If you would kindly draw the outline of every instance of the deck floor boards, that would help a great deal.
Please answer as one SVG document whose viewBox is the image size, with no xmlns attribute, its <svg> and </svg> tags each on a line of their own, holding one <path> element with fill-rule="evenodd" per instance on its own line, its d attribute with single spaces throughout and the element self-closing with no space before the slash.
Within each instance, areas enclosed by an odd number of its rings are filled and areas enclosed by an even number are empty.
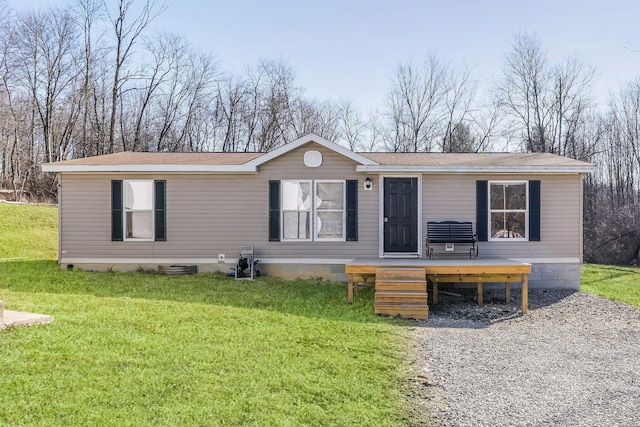
<svg viewBox="0 0 640 427">
<path fill-rule="evenodd" d="M 433 302 L 437 304 L 438 283 L 455 282 L 477 283 L 479 304 L 482 305 L 483 283 L 494 282 L 505 282 L 506 297 L 510 297 L 510 283 L 521 282 L 522 296 L 521 306 L 523 315 L 528 312 L 528 275 L 531 271 L 531 264 L 504 258 L 444 259 L 400 258 L 362 258 L 353 260 L 345 265 L 345 269 L 348 279 L 348 293 L 347 298 L 349 303 L 353 302 L 354 295 L 357 291 L 357 283 L 355 278 L 362 278 L 363 282 L 376 277 L 376 269 L 381 268 L 387 268 L 394 269 L 419 268 L 424 269 L 427 281 L 433 285 Z"/>
</svg>

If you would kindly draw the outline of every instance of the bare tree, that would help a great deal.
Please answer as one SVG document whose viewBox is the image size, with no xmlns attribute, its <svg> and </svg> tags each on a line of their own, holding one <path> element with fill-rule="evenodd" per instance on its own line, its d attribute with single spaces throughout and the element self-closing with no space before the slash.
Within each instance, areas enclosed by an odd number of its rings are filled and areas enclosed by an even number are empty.
<svg viewBox="0 0 640 427">
<path fill-rule="evenodd" d="M 390 148 L 394 151 L 416 152 L 421 151 L 431 151 L 433 147 L 433 142 L 437 137 L 444 111 L 445 96 L 447 89 L 447 67 L 433 54 L 428 56 L 422 66 L 418 67 L 410 62 L 396 66 L 393 74 L 391 86 L 386 99 L 387 116 L 393 141 L 389 141 Z"/>
<path fill-rule="evenodd" d="M 355 151 L 359 149 L 362 145 L 367 133 L 367 126 L 366 122 L 362 120 L 361 113 L 353 100 L 341 100 L 339 104 L 339 126 L 341 137 L 347 144 L 350 150 Z"/>
<path fill-rule="evenodd" d="M 39 122 L 42 128 L 44 159 L 49 162 L 63 158 L 63 153 L 58 150 L 68 143 L 67 138 L 71 136 L 69 127 L 74 125 L 77 107 L 64 102 L 65 93 L 71 89 L 78 75 L 75 55 L 78 35 L 67 12 L 59 9 L 52 9 L 46 12 L 36 12 L 24 15 L 18 25 L 19 42 L 18 43 L 21 81 L 28 89 L 32 98 Z M 56 134 L 56 122 L 66 109 L 68 121 L 62 134 Z"/>
<path fill-rule="evenodd" d="M 133 11 L 134 0 L 117 0 L 116 10 L 106 9 L 112 27 L 115 46 L 115 52 L 113 68 L 113 84 L 111 90 L 111 105 L 108 142 L 107 152 L 112 153 L 115 148 L 115 133 L 117 121 L 117 113 L 123 84 L 133 76 L 123 67 L 134 53 L 133 49 L 146 28 L 165 8 L 163 4 L 154 0 L 146 0 L 137 14 Z"/>
<path fill-rule="evenodd" d="M 77 155 L 88 155 L 92 153 L 98 154 L 100 151 L 99 147 L 104 146 L 104 135 L 96 140 L 93 144 L 89 141 L 96 138 L 91 138 L 91 128 L 90 121 L 92 108 L 91 105 L 96 93 L 92 92 L 96 65 L 99 60 L 99 54 L 100 50 L 96 49 L 94 36 L 96 36 L 96 25 L 104 15 L 103 4 L 101 0 L 76 0 L 70 5 L 72 16 L 76 24 L 82 33 L 82 83 L 79 91 L 81 110 L 81 128 L 78 142 L 75 150 Z M 100 33 L 98 33 L 98 40 L 100 37 Z"/>
<path fill-rule="evenodd" d="M 214 102 L 215 96 L 212 90 L 215 86 L 218 75 L 215 59 L 211 54 L 205 54 L 194 51 L 187 42 L 182 39 L 175 39 L 168 48 L 169 71 L 166 77 L 166 82 L 161 87 L 155 103 L 155 118 L 156 124 L 155 131 L 156 147 L 158 151 L 164 150 L 173 151 L 185 150 L 190 146 L 194 146 L 194 141 L 184 144 L 188 137 L 193 135 L 190 131 L 194 121 L 195 112 L 203 103 Z"/>
<path fill-rule="evenodd" d="M 549 152 L 561 154 L 569 154 L 576 152 L 575 139 L 582 116 L 587 113 L 592 104 L 589 93 L 595 70 L 576 57 L 569 57 L 559 65 L 553 65 L 549 63 L 546 52 L 536 35 L 518 34 L 514 39 L 511 50 L 506 59 L 504 73 L 496 89 L 500 96 L 501 107 L 506 114 L 514 118 L 513 125 L 510 131 L 518 133 L 524 142 L 524 150 L 534 152 Z"/>
<path fill-rule="evenodd" d="M 273 60 L 261 59 L 256 67 L 249 69 L 247 74 L 250 102 L 247 118 L 249 122 L 247 128 L 251 130 L 244 151 L 269 151 L 294 139 L 296 135 L 293 120 L 292 110 L 294 105 L 294 101 L 300 99 L 302 95 L 302 89 L 296 82 L 295 74 L 292 66 L 282 59 L 278 61 Z"/>
<path fill-rule="evenodd" d="M 450 70 L 448 74 L 447 90 L 445 94 L 445 128 L 442 140 L 442 152 L 470 152 L 475 151 L 475 138 L 473 137 L 471 128 L 468 122 L 471 110 L 471 106 L 475 96 L 475 84 L 470 82 L 470 71 L 466 68 L 461 67 L 454 70 Z"/>
</svg>

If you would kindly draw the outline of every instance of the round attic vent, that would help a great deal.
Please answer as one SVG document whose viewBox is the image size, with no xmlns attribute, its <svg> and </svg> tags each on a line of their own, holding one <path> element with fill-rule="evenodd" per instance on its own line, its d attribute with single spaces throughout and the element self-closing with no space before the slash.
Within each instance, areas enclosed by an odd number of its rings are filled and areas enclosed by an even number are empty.
<svg viewBox="0 0 640 427">
<path fill-rule="evenodd" d="M 310 167 L 317 167 L 321 166 L 322 162 L 322 155 L 319 151 L 311 150 L 304 153 L 304 162 L 305 166 Z"/>
</svg>

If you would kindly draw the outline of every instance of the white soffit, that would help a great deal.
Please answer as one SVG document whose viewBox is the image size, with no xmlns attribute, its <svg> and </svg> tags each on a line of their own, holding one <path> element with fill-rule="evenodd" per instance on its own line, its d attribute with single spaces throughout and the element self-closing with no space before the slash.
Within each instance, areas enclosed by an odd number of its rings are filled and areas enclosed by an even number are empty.
<svg viewBox="0 0 640 427">
<path fill-rule="evenodd" d="M 448 173 L 475 173 L 479 174 L 494 173 L 515 173 L 560 174 L 565 173 L 569 174 L 582 173 L 590 173 L 595 171 L 595 166 L 537 166 L 510 166 L 506 167 L 496 166 L 471 166 L 467 167 L 461 166 L 414 166 L 380 165 L 372 166 L 364 165 L 360 165 L 355 168 L 357 172 L 396 173 L 421 173 L 425 174 Z"/>
<path fill-rule="evenodd" d="M 245 165 L 189 165 L 147 164 L 109 165 L 59 165 L 55 163 L 49 164 L 42 164 L 42 172 L 75 173 L 81 173 L 85 172 L 98 173 L 117 173 L 121 172 L 132 173 L 153 173 L 157 172 L 176 173 L 257 173 L 257 168 Z"/>
</svg>

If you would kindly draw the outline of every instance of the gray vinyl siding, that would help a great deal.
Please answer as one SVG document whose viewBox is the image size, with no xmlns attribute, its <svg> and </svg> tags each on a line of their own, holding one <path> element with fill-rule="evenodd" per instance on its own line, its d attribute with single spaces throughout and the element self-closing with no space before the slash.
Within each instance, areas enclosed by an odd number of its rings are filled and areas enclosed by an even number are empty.
<svg viewBox="0 0 640 427">
<path fill-rule="evenodd" d="M 217 255 L 224 253 L 228 259 L 235 259 L 241 246 L 254 245 L 257 258 L 349 259 L 359 257 L 378 257 L 378 191 L 362 191 L 362 182 L 366 175 L 355 173 L 356 163 L 320 146 L 312 144 L 290 152 L 261 166 L 258 174 L 217 175 L 191 174 L 152 175 L 148 174 L 63 174 L 61 181 L 61 201 L 65 213 L 61 220 L 61 253 L 62 263 L 66 259 L 104 259 L 115 260 L 138 259 L 172 259 L 176 260 L 203 259 L 217 260 Z M 268 181 L 285 179 L 358 179 L 359 241 L 341 242 L 268 242 Z M 134 241 L 111 242 L 110 183 L 112 179 L 166 179 L 167 242 Z M 323 164 L 317 168 L 307 168 L 303 162 L 303 154 L 311 148 L 323 152 Z"/>
<path fill-rule="evenodd" d="M 318 260 L 329 259 L 377 258 L 379 254 L 379 191 L 382 178 L 373 174 L 357 173 L 355 162 L 317 144 L 308 144 L 261 165 L 258 174 L 75 174 L 65 173 L 61 175 L 60 258 L 63 263 L 76 259 L 102 260 L 106 263 L 145 259 L 152 263 L 156 259 L 190 262 L 194 259 L 216 262 L 218 254 L 225 254 L 228 262 L 233 262 L 241 246 L 253 245 L 258 259 Z M 580 199 L 581 181 L 579 175 L 500 175 L 426 174 L 422 176 L 422 237 L 419 243 L 424 254 L 427 221 L 455 220 L 476 222 L 476 180 L 541 179 L 541 242 L 480 242 L 480 255 L 527 259 L 579 258 L 581 253 L 581 216 Z M 358 241 L 330 242 L 268 242 L 268 200 L 269 180 L 358 179 Z M 111 242 L 111 183 L 112 179 L 166 179 L 167 240 L 162 242 L 144 241 Z M 313 149 L 323 153 L 322 166 L 308 169 L 303 162 L 304 152 Z M 373 181 L 373 190 L 363 191 L 363 181 L 368 175 Z"/>
<path fill-rule="evenodd" d="M 448 220 L 467 221 L 476 222 L 476 180 L 541 180 L 541 241 L 499 241 L 479 242 L 481 256 L 492 256 L 527 259 L 581 258 L 581 177 L 577 174 L 573 175 L 424 175 L 422 183 L 423 193 L 423 243 L 426 237 L 426 222 Z"/>
</svg>

